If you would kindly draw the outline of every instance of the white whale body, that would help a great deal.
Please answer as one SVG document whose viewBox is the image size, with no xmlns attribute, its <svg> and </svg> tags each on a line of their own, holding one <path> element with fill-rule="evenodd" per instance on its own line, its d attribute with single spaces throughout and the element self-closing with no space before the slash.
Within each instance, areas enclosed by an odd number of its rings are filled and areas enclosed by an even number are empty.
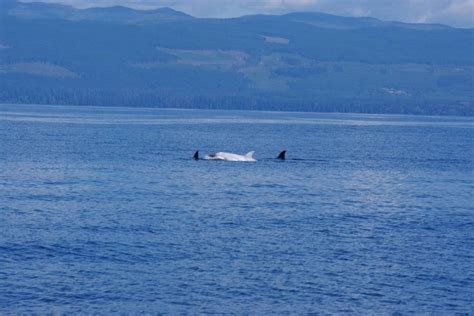
<svg viewBox="0 0 474 316">
<path fill-rule="evenodd" d="M 219 152 L 212 154 L 205 155 L 204 160 L 213 160 L 230 161 L 249 162 L 253 162 L 257 161 L 253 158 L 254 151 L 251 151 L 245 155 L 241 155 L 232 153 L 223 152 Z"/>
<path fill-rule="evenodd" d="M 257 161 L 253 158 L 254 151 L 251 151 L 245 155 L 241 155 L 233 153 L 221 152 L 219 152 L 212 154 L 205 155 L 204 160 L 211 160 L 230 161 L 249 162 L 253 162 Z M 279 154 L 276 159 L 282 161 L 286 160 L 286 150 L 282 150 Z M 193 158 L 196 161 L 201 159 L 199 154 L 199 150 L 194 153 Z"/>
</svg>

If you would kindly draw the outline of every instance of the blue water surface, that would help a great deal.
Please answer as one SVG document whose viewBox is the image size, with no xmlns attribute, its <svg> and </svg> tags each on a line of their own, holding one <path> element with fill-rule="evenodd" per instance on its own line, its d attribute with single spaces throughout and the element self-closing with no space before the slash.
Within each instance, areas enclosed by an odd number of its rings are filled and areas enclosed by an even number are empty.
<svg viewBox="0 0 474 316">
<path fill-rule="evenodd" d="M 474 125 L 471 118 L 221 111 L 164 110 L 150 109 L 0 105 L 0 313 L 233 313 L 237 314 L 304 313 L 433 313 L 437 314 L 474 313 L 474 164 Z M 197 148 L 203 153 L 222 151 L 242 153 L 255 150 L 256 163 L 193 161 L 191 157 Z M 273 159 L 283 149 L 288 150 L 286 162 Z"/>
</svg>

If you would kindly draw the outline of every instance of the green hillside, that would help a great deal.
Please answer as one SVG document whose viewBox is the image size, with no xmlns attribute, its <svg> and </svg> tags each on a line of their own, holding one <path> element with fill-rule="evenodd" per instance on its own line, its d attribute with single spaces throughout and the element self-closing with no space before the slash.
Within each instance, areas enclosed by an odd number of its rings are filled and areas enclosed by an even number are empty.
<svg viewBox="0 0 474 316">
<path fill-rule="evenodd" d="M 474 55 L 472 29 L 458 29 L 440 25 L 387 22 L 369 18 L 349 18 L 316 13 L 297 13 L 280 16 L 249 16 L 231 19 L 198 19 L 170 9 L 138 11 L 122 7 L 80 10 L 67 6 L 3 1 L 0 15 L 0 103 L 84 104 L 91 105 L 212 108 L 393 113 L 474 115 L 473 79 Z"/>
</svg>

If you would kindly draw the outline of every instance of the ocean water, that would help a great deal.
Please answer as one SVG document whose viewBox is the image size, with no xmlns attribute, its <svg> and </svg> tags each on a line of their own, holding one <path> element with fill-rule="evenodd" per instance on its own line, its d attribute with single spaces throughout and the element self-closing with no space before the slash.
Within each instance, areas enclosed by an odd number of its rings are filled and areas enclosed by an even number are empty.
<svg viewBox="0 0 474 316">
<path fill-rule="evenodd" d="M 331 313 L 352 314 L 432 313 L 439 314 L 474 313 L 474 127 L 473 118 L 222 111 L 211 111 L 0 105 L 0 313 L 190 313 L 281 314 Z M 256 163 L 193 161 L 191 157 L 197 148 L 204 154 L 223 150 L 242 154 L 255 149 Z M 273 159 L 282 149 L 288 150 L 286 162 Z"/>
</svg>

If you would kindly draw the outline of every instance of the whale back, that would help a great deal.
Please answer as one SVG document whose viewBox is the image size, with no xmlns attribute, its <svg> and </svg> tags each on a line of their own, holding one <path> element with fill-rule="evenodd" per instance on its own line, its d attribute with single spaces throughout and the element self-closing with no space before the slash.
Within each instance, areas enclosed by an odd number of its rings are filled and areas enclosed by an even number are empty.
<svg viewBox="0 0 474 316">
<path fill-rule="evenodd" d="M 254 151 L 250 151 L 252 152 L 248 152 L 245 156 L 247 158 L 252 158 L 253 160 Z"/>
<path fill-rule="evenodd" d="M 199 151 L 196 151 L 193 157 L 194 160 L 199 160 Z"/>
</svg>

